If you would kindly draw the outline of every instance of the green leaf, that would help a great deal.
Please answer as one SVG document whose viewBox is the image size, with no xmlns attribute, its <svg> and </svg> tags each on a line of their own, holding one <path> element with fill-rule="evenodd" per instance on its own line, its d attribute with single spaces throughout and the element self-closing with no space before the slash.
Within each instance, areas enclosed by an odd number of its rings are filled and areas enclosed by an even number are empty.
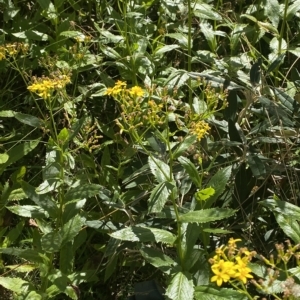
<svg viewBox="0 0 300 300">
<path fill-rule="evenodd" d="M 149 156 L 148 161 L 150 169 L 156 180 L 160 183 L 167 181 L 173 181 L 173 175 L 171 179 L 170 176 L 170 167 L 165 163 L 161 160 L 157 158 Z"/>
<path fill-rule="evenodd" d="M 151 213 L 161 212 L 165 204 L 168 200 L 169 196 L 171 193 L 174 186 L 168 182 L 160 182 L 152 191 L 150 197 L 148 201 L 148 212 Z"/>
<path fill-rule="evenodd" d="M 37 31 L 32 30 L 28 30 L 26 31 L 19 32 L 15 33 L 12 33 L 12 35 L 18 38 L 23 39 L 27 39 L 39 41 L 47 41 L 51 38 L 45 33 L 44 33 Z"/>
<path fill-rule="evenodd" d="M 141 255 L 145 258 L 145 260 L 155 267 L 161 270 L 161 271 L 169 274 L 171 268 L 175 266 L 176 264 L 174 260 L 160 251 L 152 248 L 146 247 L 142 247 L 140 250 Z"/>
<path fill-rule="evenodd" d="M 207 286 L 197 286 L 196 288 L 195 286 L 195 291 L 194 295 L 196 300 L 245 300 L 249 298 L 245 295 L 236 290 L 232 289 L 221 288 L 217 289 Z"/>
<path fill-rule="evenodd" d="M 194 15 L 199 18 L 202 19 L 206 19 L 211 20 L 220 21 L 222 20 L 222 16 L 218 13 L 215 11 L 213 6 L 202 2 L 196 2 L 194 5 Z"/>
<path fill-rule="evenodd" d="M 60 232 L 48 232 L 50 233 L 46 233 L 41 239 L 41 242 L 42 248 L 45 252 L 52 253 L 58 252 L 60 250 L 62 243 L 62 237 Z"/>
<path fill-rule="evenodd" d="M 165 36 L 169 36 L 168 37 L 176 39 L 179 43 L 179 44 L 185 48 L 187 48 L 188 44 L 188 40 L 187 35 L 177 32 L 179 33 L 173 33 L 165 34 Z"/>
<path fill-rule="evenodd" d="M 28 282 L 20 278 L 14 278 L 0 276 L 0 285 L 5 288 L 18 294 L 25 294 L 31 289 L 33 289 L 33 286 Z"/>
<path fill-rule="evenodd" d="M 171 233 L 170 232 L 165 230 L 148 227 L 136 226 L 132 226 L 120 230 L 110 234 L 113 238 L 127 241 L 148 242 L 160 242 L 168 244 L 173 245 L 176 239 L 176 236 Z"/>
<path fill-rule="evenodd" d="M 5 153 L 1 154 L 0 155 L 0 164 L 3 164 L 7 162 L 9 158 L 9 156 Z"/>
<path fill-rule="evenodd" d="M 183 222 L 191 222 L 202 223 L 206 223 L 227 218 L 233 215 L 236 211 L 236 210 L 225 208 L 212 208 L 208 209 L 194 211 L 191 211 L 185 214 L 180 215 L 180 221 Z"/>
<path fill-rule="evenodd" d="M 76 187 L 70 189 L 65 195 L 65 202 L 69 202 L 69 201 L 86 199 L 90 198 L 100 193 L 100 191 L 104 188 L 100 185 L 96 184 L 83 184 L 85 185 L 80 185 Z"/>
<path fill-rule="evenodd" d="M 198 201 L 204 201 L 206 200 L 215 194 L 215 192 L 214 188 L 210 187 L 203 189 L 196 192 L 195 195 L 195 199 Z"/>
<path fill-rule="evenodd" d="M 258 203 L 268 208 L 272 211 L 277 213 L 288 217 L 295 220 L 300 220 L 300 210 L 299 206 L 297 206 L 288 202 L 284 201 L 277 200 L 273 199 L 269 199 L 261 201 Z"/>
<path fill-rule="evenodd" d="M 219 197 L 224 191 L 229 180 L 231 176 L 231 172 L 232 168 L 231 165 L 220 170 L 211 178 L 207 184 L 208 186 L 212 187 L 215 191 L 214 195 L 211 196 L 205 203 L 204 207 L 209 209 L 212 205 Z"/>
<path fill-rule="evenodd" d="M 171 51 L 175 49 L 180 48 L 180 46 L 175 44 L 176 45 L 166 45 L 157 49 L 156 49 L 154 54 L 155 56 L 159 56 L 167 52 Z"/>
<path fill-rule="evenodd" d="M 56 218 L 58 215 L 58 209 L 57 205 L 50 195 L 46 194 L 41 195 L 37 194 L 34 187 L 23 181 L 21 183 L 22 188 L 24 192 L 27 196 L 30 199 L 38 206 L 47 211 L 51 217 Z"/>
<path fill-rule="evenodd" d="M 193 282 L 189 273 L 178 272 L 172 279 L 170 284 L 167 289 L 166 293 L 167 299 L 176 300 L 193 300 L 194 288 Z"/>
<path fill-rule="evenodd" d="M 43 13 L 49 20 L 54 19 L 58 17 L 55 6 L 53 4 L 50 0 L 37 0 L 37 1 L 40 5 L 44 12 Z"/>
<path fill-rule="evenodd" d="M 269 74 L 270 73 L 281 65 L 283 62 L 286 54 L 284 53 L 282 53 L 276 57 L 269 66 L 266 72 L 266 74 Z"/>
<path fill-rule="evenodd" d="M 3 110 L 5 111 L 0 111 L 0 117 L 13 117 L 15 116 L 15 112 L 11 110 L 5 110 L 7 111 Z"/>
<path fill-rule="evenodd" d="M 296 17 L 296 13 L 300 10 L 300 0 L 297 0 L 293 2 L 293 3 L 289 5 L 287 9 L 286 20 L 289 21 L 293 18 Z"/>
<path fill-rule="evenodd" d="M 260 158 L 256 155 L 255 154 L 251 154 L 247 156 L 246 160 L 250 167 L 253 174 L 256 178 L 264 178 L 264 177 L 266 174 L 266 169 L 264 164 Z"/>
<path fill-rule="evenodd" d="M 261 74 L 262 58 L 259 58 L 252 66 L 250 70 L 250 81 L 253 86 L 257 86 L 260 82 L 261 78 Z"/>
<path fill-rule="evenodd" d="M 44 126 L 44 122 L 38 118 L 34 116 L 28 114 L 18 113 L 18 112 L 14 115 L 17 120 L 24 124 L 37 128 L 42 128 Z"/>
<path fill-rule="evenodd" d="M 45 210 L 39 207 L 40 206 L 24 205 L 14 205 L 16 206 L 6 207 L 6 208 L 15 214 L 24 217 L 35 218 L 39 218 L 48 217 L 48 215 Z"/>
<path fill-rule="evenodd" d="M 49 259 L 44 255 L 40 253 L 35 250 L 31 249 L 27 249 L 11 248 L 0 248 L 0 253 L 6 254 L 9 255 L 17 256 L 17 257 L 37 263 L 49 263 Z"/>
<path fill-rule="evenodd" d="M 83 38 L 85 37 L 83 33 L 79 31 L 64 31 L 60 33 L 60 36 L 62 36 L 70 38 Z"/>
<path fill-rule="evenodd" d="M 7 156 L 8 154 L 9 158 L 5 163 L 0 164 L 0 175 L 5 171 L 6 167 L 17 161 L 37 147 L 37 144 L 38 146 L 40 140 L 38 139 L 39 140 L 35 140 L 28 142 L 23 143 L 13 147 L 7 151 Z"/>
<path fill-rule="evenodd" d="M 296 244 L 300 243 L 300 226 L 298 222 L 294 222 L 296 221 L 288 216 L 277 213 L 274 213 L 276 220 L 278 224 L 283 231 L 288 237 L 292 239 L 295 244 Z"/>
<path fill-rule="evenodd" d="M 202 181 L 198 171 L 195 166 L 188 158 L 184 157 L 179 157 L 178 160 L 183 167 L 186 171 L 190 177 L 190 178 L 196 186 L 197 188 L 201 188 Z"/>
<path fill-rule="evenodd" d="M 35 291 L 31 291 L 27 296 L 25 299 L 26 300 L 42 300 L 43 298 L 41 294 L 39 294 Z"/>
<path fill-rule="evenodd" d="M 271 22 L 274 27 L 277 28 L 279 23 L 281 14 L 280 10 L 280 6 L 277 0 L 268 0 L 263 3 L 265 3 L 264 6 L 265 14 Z"/>
<path fill-rule="evenodd" d="M 190 135 L 181 142 L 178 147 L 174 150 L 173 155 L 173 159 L 175 159 L 179 157 L 181 155 L 192 145 L 196 142 L 197 138 L 195 135 Z"/>
<path fill-rule="evenodd" d="M 66 242 L 72 241 L 79 232 L 84 224 L 85 220 L 81 217 L 78 215 L 77 215 L 71 219 L 65 224 L 63 226 L 61 232 L 62 240 L 63 244 L 68 243 Z"/>
</svg>

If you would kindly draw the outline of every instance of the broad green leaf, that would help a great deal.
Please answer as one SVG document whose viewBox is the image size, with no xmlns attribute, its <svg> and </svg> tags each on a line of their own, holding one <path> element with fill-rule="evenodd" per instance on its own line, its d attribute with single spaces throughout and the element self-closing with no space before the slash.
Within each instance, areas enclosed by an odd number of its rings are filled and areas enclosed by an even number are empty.
<svg viewBox="0 0 300 300">
<path fill-rule="evenodd" d="M 27 296 L 25 299 L 26 300 L 42 300 L 43 298 L 41 294 L 39 294 L 35 291 L 31 291 Z"/>
<path fill-rule="evenodd" d="M 291 238 L 294 242 L 295 244 L 299 244 L 300 242 L 300 226 L 298 222 L 288 216 L 280 214 L 281 213 L 274 213 L 276 220 L 278 224 L 283 231 L 286 235 L 287 237 Z"/>
<path fill-rule="evenodd" d="M 22 180 L 21 185 L 23 190 L 27 197 L 32 200 L 35 204 L 43 209 L 48 212 L 51 217 L 56 218 L 58 215 L 58 209 L 57 205 L 51 197 L 51 196 L 47 194 L 41 195 L 37 194 L 34 187 L 23 181 Z"/>
<path fill-rule="evenodd" d="M 165 230 L 148 227 L 136 226 L 132 226 L 120 230 L 110 234 L 113 238 L 127 241 L 154 242 L 160 242 L 168 244 L 173 245 L 176 239 L 176 236 L 171 233 L 170 232 Z"/>
<path fill-rule="evenodd" d="M 59 256 L 59 263 L 60 271 L 64 273 L 65 274 L 70 274 L 73 270 L 74 260 L 74 256 L 72 244 L 73 242 L 70 241 L 62 245 Z"/>
<path fill-rule="evenodd" d="M 183 167 L 186 171 L 190 177 L 190 178 L 196 186 L 197 188 L 201 188 L 202 181 L 198 171 L 195 166 L 188 158 L 184 157 L 179 157 L 178 160 Z"/>
<path fill-rule="evenodd" d="M 215 191 L 215 192 L 205 203 L 205 208 L 210 208 L 212 205 L 219 197 L 224 191 L 229 180 L 231 176 L 231 172 L 232 168 L 231 165 L 220 170 L 211 178 L 207 184 L 207 186 L 208 186 L 212 187 Z"/>
<path fill-rule="evenodd" d="M 192 145 L 196 142 L 197 138 L 195 135 L 191 135 L 184 139 L 174 151 L 173 154 L 173 159 L 175 159 L 179 157 L 181 155 Z"/>
<path fill-rule="evenodd" d="M 183 222 L 191 222 L 202 223 L 206 223 L 227 218 L 233 215 L 236 211 L 236 210 L 225 208 L 212 208 L 208 209 L 194 211 L 191 211 L 185 214 L 180 215 L 180 221 Z"/>
<path fill-rule="evenodd" d="M 218 289 L 207 286 L 197 286 L 196 288 L 195 286 L 195 291 L 194 296 L 196 300 L 247 300 L 248 298 L 247 296 L 243 294 L 236 290 L 232 289 L 220 288 Z"/>
<path fill-rule="evenodd" d="M 78 186 L 70 189 L 65 195 L 65 202 L 67 202 L 75 200 L 81 200 L 85 198 L 87 199 L 92 197 L 95 196 L 100 193 L 100 191 L 104 188 L 100 185 L 96 184 L 85 184 L 80 186 Z"/>
<path fill-rule="evenodd" d="M 36 218 L 41 218 L 48 217 L 48 215 L 46 211 L 38 206 L 26 205 L 16 205 L 12 206 L 7 206 L 6 208 L 15 214 L 23 217 Z"/>
<path fill-rule="evenodd" d="M 199 201 L 204 201 L 206 200 L 215 194 L 215 192 L 214 188 L 210 187 L 203 189 L 196 192 L 195 195 L 195 199 Z"/>
<path fill-rule="evenodd" d="M 62 36 L 70 38 L 79 38 L 84 39 L 84 37 L 85 37 L 83 33 L 79 31 L 64 31 L 60 33 L 60 36 Z"/>
<path fill-rule="evenodd" d="M 106 265 L 104 278 L 104 282 L 106 282 L 116 270 L 119 256 L 115 254 L 115 255 L 110 256 L 108 261 Z"/>
<path fill-rule="evenodd" d="M 17 277 L 16 278 L 6 277 L 1 276 L 0 279 L 0 285 L 5 288 L 18 294 L 26 294 L 29 290 L 33 289 L 33 286 L 29 282 Z"/>
<path fill-rule="evenodd" d="M 65 223 L 67 222 L 77 214 L 78 214 L 81 209 L 83 208 L 87 201 L 86 199 L 81 199 L 83 200 L 77 200 L 69 201 L 69 202 L 65 204 L 65 207 L 62 218 L 63 219 L 63 223 Z"/>
<path fill-rule="evenodd" d="M 24 227 L 25 221 L 24 219 L 21 221 L 15 226 L 7 233 L 6 234 L 4 239 L 2 243 L 1 244 L 2 247 L 8 247 L 12 244 L 18 239 L 21 234 Z"/>
<path fill-rule="evenodd" d="M 22 123 L 30 126 L 38 128 L 42 128 L 44 126 L 44 122 L 38 118 L 34 116 L 27 114 L 25 114 L 17 112 L 16 114 L 15 112 L 15 118 Z"/>
<path fill-rule="evenodd" d="M 65 224 L 63 226 L 61 233 L 63 243 L 68 243 L 66 242 L 72 241 L 79 232 L 84 224 L 84 219 L 78 215 L 77 215 L 71 219 Z"/>
<path fill-rule="evenodd" d="M 164 35 L 167 36 L 171 38 L 173 38 L 177 40 L 179 44 L 185 48 L 187 48 L 188 44 L 188 39 L 187 35 L 186 35 L 182 33 L 171 33 Z"/>
<path fill-rule="evenodd" d="M 246 159 L 250 167 L 253 174 L 256 178 L 264 178 L 264 177 L 266 174 L 266 170 L 265 166 L 263 162 L 258 156 L 253 154 L 249 154 Z"/>
<path fill-rule="evenodd" d="M 8 150 L 6 154 L 10 157 L 9 158 L 5 163 L 0 164 L 0 175 L 5 171 L 6 167 L 17 161 L 37 147 L 37 144 L 38 146 L 40 140 L 38 139 L 39 140 L 35 140 L 28 142 L 26 142 L 22 144 L 19 144 L 15 146 Z"/>
<path fill-rule="evenodd" d="M 194 290 L 194 285 L 192 280 L 190 274 L 181 272 L 178 272 L 173 278 L 167 289 L 166 293 L 167 299 L 174 300 L 193 300 Z"/>
<path fill-rule="evenodd" d="M 201 30 L 206 39 L 211 51 L 214 52 L 216 51 L 217 43 L 216 36 L 215 38 L 215 33 L 211 25 L 207 22 L 201 22 L 200 25 Z"/>
<path fill-rule="evenodd" d="M 33 249 L 29 249 L 9 248 L 0 248 L 0 253 L 16 256 L 36 263 L 49 263 L 49 259 L 44 255 Z"/>
<path fill-rule="evenodd" d="M 204 228 L 203 231 L 208 233 L 217 234 L 229 234 L 234 232 L 232 231 L 223 229 L 215 228 Z"/>
<path fill-rule="evenodd" d="M 275 59 L 274 58 L 271 64 L 269 66 L 266 72 L 266 74 L 269 74 L 270 73 L 281 65 L 283 62 L 286 54 L 284 53 L 279 54 Z"/>
<path fill-rule="evenodd" d="M 58 17 L 55 6 L 53 4 L 50 0 L 37 0 L 37 1 L 40 5 L 43 10 L 43 15 L 45 15 L 49 20 L 54 19 Z"/>
<path fill-rule="evenodd" d="M 145 258 L 145 260 L 155 267 L 161 270 L 161 271 L 169 274 L 170 273 L 170 269 L 176 265 L 176 262 L 168 256 L 161 251 L 152 248 L 146 247 L 142 247 L 140 250 L 141 255 Z"/>
<path fill-rule="evenodd" d="M 258 203 L 268 208 L 273 212 L 275 212 L 286 216 L 292 219 L 300 220 L 300 207 L 285 201 L 283 201 L 272 199 L 269 199 L 261 201 Z"/>
<path fill-rule="evenodd" d="M 1 155 L 0 153 L 0 164 L 3 164 L 7 162 L 9 158 L 9 157 L 6 153 L 2 153 Z"/>
<path fill-rule="evenodd" d="M 247 27 L 247 24 L 239 24 L 235 23 L 233 24 L 234 28 L 231 33 L 230 38 L 230 47 L 232 51 L 236 51 L 240 43 L 240 40 L 241 36 L 244 32 L 244 28 Z"/>
<path fill-rule="evenodd" d="M 27 39 L 39 41 L 46 41 L 50 39 L 50 37 L 45 33 L 40 32 L 38 31 L 32 30 L 28 30 L 26 31 L 25 31 L 13 33 L 11 34 L 14 36 L 21 39 Z"/>
<path fill-rule="evenodd" d="M 280 17 L 281 15 L 279 2 L 276 0 L 266 0 L 264 6 L 265 14 L 271 22 L 274 27 L 277 28 L 279 23 Z"/>
<path fill-rule="evenodd" d="M 42 248 L 45 252 L 52 253 L 58 252 L 60 250 L 62 243 L 62 237 L 60 232 L 50 232 L 42 236 L 41 242 Z"/>
<path fill-rule="evenodd" d="M 3 110 L 5 111 L 0 111 L 0 117 L 13 117 L 15 116 L 15 112 L 11 110 Z"/>
<path fill-rule="evenodd" d="M 149 213 L 152 213 L 161 212 L 165 204 L 168 200 L 169 196 L 171 193 L 174 186 L 168 182 L 161 182 L 153 189 L 150 195 L 150 197 L 148 201 L 148 209 Z"/>
<path fill-rule="evenodd" d="M 176 45 L 166 45 L 162 47 L 155 50 L 155 55 L 157 55 L 158 56 L 170 51 L 174 50 L 175 49 L 180 48 L 180 46 L 175 44 Z"/>
<path fill-rule="evenodd" d="M 165 163 L 161 160 L 157 158 L 149 156 L 148 161 L 151 172 L 154 176 L 156 180 L 160 183 L 167 181 L 173 181 L 173 175 L 171 174 L 170 173 L 170 167 Z M 170 174 L 171 175 L 171 179 L 170 176 Z"/>
</svg>

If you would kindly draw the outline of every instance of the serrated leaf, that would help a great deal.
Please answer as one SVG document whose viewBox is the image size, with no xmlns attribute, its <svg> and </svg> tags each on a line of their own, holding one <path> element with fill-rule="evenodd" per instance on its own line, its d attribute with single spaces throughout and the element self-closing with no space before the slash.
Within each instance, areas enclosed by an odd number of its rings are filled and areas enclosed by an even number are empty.
<svg viewBox="0 0 300 300">
<path fill-rule="evenodd" d="M 145 258 L 145 260 L 155 267 L 161 270 L 162 272 L 169 273 L 171 268 L 172 267 L 176 265 L 175 261 L 161 251 L 152 248 L 146 247 L 142 247 L 140 250 L 141 255 Z"/>
<path fill-rule="evenodd" d="M 168 182 L 160 182 L 151 192 L 150 197 L 148 201 L 148 212 L 151 213 L 161 212 L 165 204 L 168 200 L 169 196 L 171 193 L 174 186 Z"/>
<path fill-rule="evenodd" d="M 266 2 L 265 0 L 264 11 L 265 9 L 265 14 L 269 19 L 274 27 L 277 28 L 279 23 L 281 13 L 280 12 L 280 6 L 277 0 L 267 0 Z"/>
<path fill-rule="evenodd" d="M 198 171 L 195 166 L 188 158 L 184 157 L 179 157 L 178 160 L 183 167 L 186 171 L 190 177 L 190 178 L 196 186 L 197 188 L 201 188 L 202 183 L 201 178 Z"/>
<path fill-rule="evenodd" d="M 48 215 L 46 211 L 41 208 L 37 206 L 27 205 L 15 205 L 13 206 L 6 206 L 6 208 L 15 214 L 24 217 L 35 218 L 39 218 L 48 217 Z"/>
<path fill-rule="evenodd" d="M 196 288 L 195 286 L 195 291 L 194 295 L 196 300 L 245 300 L 249 298 L 245 295 L 236 290 L 232 289 L 221 288 L 217 289 L 207 286 L 197 286 Z"/>
<path fill-rule="evenodd" d="M 136 226 L 132 226 L 120 230 L 110 234 L 113 238 L 121 240 L 129 241 L 146 242 L 160 242 L 168 244 L 173 245 L 176 239 L 176 236 L 171 233 L 170 232 L 165 230 L 148 227 Z"/>
<path fill-rule="evenodd" d="M 151 172 L 155 177 L 156 180 L 160 183 L 171 180 L 174 178 L 170 178 L 170 167 L 165 163 L 161 160 L 157 158 L 149 156 L 148 161 Z"/>
<path fill-rule="evenodd" d="M 233 215 L 236 211 L 236 210 L 224 208 L 212 208 L 208 209 L 194 211 L 191 211 L 185 214 L 180 215 L 180 221 L 183 222 L 191 222 L 202 223 L 206 223 L 227 218 Z"/>
<path fill-rule="evenodd" d="M 5 288 L 18 294 L 25 294 L 31 289 L 33 289 L 33 286 L 28 282 L 20 278 L 16 278 L 6 277 L 1 276 L 0 279 L 0 285 Z"/>
<path fill-rule="evenodd" d="M 194 290 L 194 285 L 192 280 L 190 274 L 182 272 L 178 272 L 173 278 L 167 289 L 166 293 L 167 299 L 176 300 L 193 300 Z"/>
<path fill-rule="evenodd" d="M 100 193 L 100 191 L 104 188 L 100 185 L 96 184 L 83 184 L 85 185 L 78 186 L 70 189 L 65 195 L 65 202 L 67 202 L 75 200 L 80 200 L 85 198 L 87 199 L 92 197 Z"/>
</svg>

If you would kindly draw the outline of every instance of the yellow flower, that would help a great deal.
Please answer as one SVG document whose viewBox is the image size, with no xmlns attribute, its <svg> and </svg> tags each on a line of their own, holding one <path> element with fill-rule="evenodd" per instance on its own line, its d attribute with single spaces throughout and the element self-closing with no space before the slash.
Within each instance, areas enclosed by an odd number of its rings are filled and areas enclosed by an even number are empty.
<svg viewBox="0 0 300 300">
<path fill-rule="evenodd" d="M 142 88 L 138 86 L 136 86 L 132 87 L 129 91 L 130 95 L 135 96 L 136 96 L 140 97 L 144 95 L 144 92 Z"/>
<path fill-rule="evenodd" d="M 211 282 L 216 282 L 218 286 L 221 286 L 223 282 L 228 282 L 230 279 L 231 278 L 236 276 L 236 271 L 234 267 L 234 263 L 229 261 L 224 261 L 223 259 L 212 265 L 211 269 L 215 275 L 211 278 Z"/>
<path fill-rule="evenodd" d="M 206 122 L 201 120 L 202 121 L 200 121 L 196 123 L 192 123 L 191 130 L 190 128 L 191 133 L 196 135 L 198 140 L 201 140 L 208 132 L 210 130 L 210 126 Z"/>
<path fill-rule="evenodd" d="M 0 61 L 6 58 L 5 52 L 5 48 L 1 46 L 0 47 Z"/>
</svg>

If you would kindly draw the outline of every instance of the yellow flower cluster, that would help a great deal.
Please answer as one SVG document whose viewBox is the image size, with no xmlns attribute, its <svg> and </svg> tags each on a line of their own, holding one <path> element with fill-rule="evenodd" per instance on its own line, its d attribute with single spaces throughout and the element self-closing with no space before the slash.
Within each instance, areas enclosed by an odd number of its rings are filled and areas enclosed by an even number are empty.
<svg viewBox="0 0 300 300">
<path fill-rule="evenodd" d="M 210 126 L 205 121 L 201 120 L 197 122 L 192 122 L 190 126 L 190 132 L 195 135 L 196 135 L 198 140 L 200 140 L 207 134 L 210 129 Z"/>
<path fill-rule="evenodd" d="M 127 87 L 127 83 L 119 80 L 115 83 L 115 86 L 113 87 L 107 88 L 106 92 L 104 93 L 107 95 L 113 96 L 114 97 L 128 95 L 128 94 L 134 97 L 136 96 L 138 97 L 142 97 L 144 94 L 144 92 L 142 88 L 138 86 L 133 86 L 133 87 L 129 89 L 125 88 Z"/>
<path fill-rule="evenodd" d="M 65 75 L 59 75 L 59 76 L 52 78 L 44 77 L 36 79 L 34 79 L 34 83 L 33 83 L 26 88 L 29 90 L 37 94 L 42 98 L 45 99 L 50 98 L 54 90 L 59 90 L 63 88 L 69 83 L 71 82 L 69 76 Z"/>
<path fill-rule="evenodd" d="M 227 246 L 224 245 L 216 250 L 216 255 L 210 261 L 212 264 L 211 268 L 214 275 L 211 279 L 211 282 L 216 282 L 219 287 L 225 282 L 225 283 L 231 280 L 235 280 L 246 284 L 248 279 L 254 277 L 250 274 L 252 270 L 247 266 L 249 262 L 256 253 L 254 252 L 249 252 L 247 248 L 237 249 L 236 242 L 242 240 L 231 238 L 228 242 Z"/>
<path fill-rule="evenodd" d="M 22 54 L 26 54 L 28 51 L 29 46 L 27 44 L 21 43 L 10 43 L 3 46 L 0 46 L 0 61 L 6 59 L 7 55 L 8 56 L 14 57 L 21 52 Z"/>
</svg>

